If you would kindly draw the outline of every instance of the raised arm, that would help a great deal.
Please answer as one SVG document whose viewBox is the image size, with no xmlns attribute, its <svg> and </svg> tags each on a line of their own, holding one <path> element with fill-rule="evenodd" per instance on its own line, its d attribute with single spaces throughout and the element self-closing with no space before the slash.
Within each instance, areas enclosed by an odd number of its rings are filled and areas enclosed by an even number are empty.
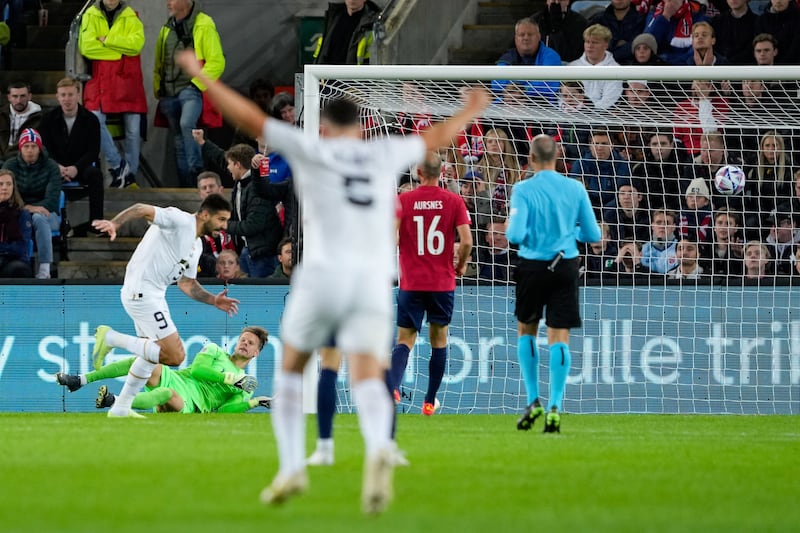
<svg viewBox="0 0 800 533">
<path fill-rule="evenodd" d="M 111 220 L 96 220 L 92 221 L 92 226 L 96 229 L 108 234 L 111 241 L 115 240 L 117 232 L 122 225 L 129 221 L 145 218 L 149 222 L 153 222 L 155 215 L 155 207 L 147 204 L 137 203 L 121 212 Z"/>
<path fill-rule="evenodd" d="M 269 120 L 266 114 L 254 103 L 236 92 L 219 81 L 211 79 L 202 71 L 202 67 L 193 50 L 185 50 L 176 55 L 175 62 L 190 76 L 199 80 L 206 88 L 206 94 L 227 120 L 253 137 L 261 135 L 265 121 Z"/>
<path fill-rule="evenodd" d="M 489 92 L 482 88 L 474 87 L 466 91 L 465 96 L 465 104 L 458 113 L 443 122 L 435 124 L 430 128 L 424 131 L 421 136 L 426 145 L 426 150 L 437 150 L 441 148 L 450 146 L 451 142 L 466 125 L 472 122 L 476 118 L 480 116 L 484 109 L 489 105 L 491 98 Z"/>
</svg>

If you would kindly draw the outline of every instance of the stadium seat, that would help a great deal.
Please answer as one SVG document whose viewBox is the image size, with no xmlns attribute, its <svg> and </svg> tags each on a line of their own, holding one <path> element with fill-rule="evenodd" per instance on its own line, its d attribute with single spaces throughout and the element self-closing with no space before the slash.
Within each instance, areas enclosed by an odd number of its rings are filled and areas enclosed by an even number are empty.
<svg viewBox="0 0 800 533">
<path fill-rule="evenodd" d="M 570 5 L 570 9 L 581 14 L 588 20 L 597 13 L 602 12 L 609 4 L 609 2 L 604 0 L 577 0 Z"/>
</svg>

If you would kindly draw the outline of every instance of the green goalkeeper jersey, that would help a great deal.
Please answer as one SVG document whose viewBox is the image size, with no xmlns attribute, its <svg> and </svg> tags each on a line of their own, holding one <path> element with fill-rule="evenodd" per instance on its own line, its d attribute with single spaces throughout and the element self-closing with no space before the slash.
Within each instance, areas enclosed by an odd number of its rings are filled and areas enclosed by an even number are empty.
<svg viewBox="0 0 800 533">
<path fill-rule="evenodd" d="M 240 389 L 224 383 L 224 373 L 229 372 L 236 374 L 245 374 L 230 359 L 230 354 L 214 343 L 208 343 L 195 357 L 192 365 L 178 372 L 196 382 L 200 393 L 195 400 L 198 411 L 203 412 L 219 411 L 230 412 L 242 412 L 250 409 L 249 400 L 253 393 L 247 393 Z"/>
</svg>

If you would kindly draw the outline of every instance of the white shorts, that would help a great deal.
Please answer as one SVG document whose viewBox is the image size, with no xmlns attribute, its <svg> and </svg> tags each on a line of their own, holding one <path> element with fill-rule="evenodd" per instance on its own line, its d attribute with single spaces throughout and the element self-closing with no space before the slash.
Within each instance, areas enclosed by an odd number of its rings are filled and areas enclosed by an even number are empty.
<svg viewBox="0 0 800 533">
<path fill-rule="evenodd" d="M 329 269 L 297 267 L 292 276 L 292 283 L 281 325 L 281 336 L 283 341 L 302 352 L 310 352 L 315 349 L 329 345 L 331 339 L 335 339 L 336 347 L 346 354 L 372 354 L 381 362 L 389 360 L 393 330 L 393 309 L 391 279 L 384 275 L 377 276 L 369 269 L 360 272 L 352 270 L 333 274 Z"/>
<path fill-rule="evenodd" d="M 124 309 L 134 323 L 137 336 L 160 340 L 178 331 L 172 319 L 165 297 L 154 297 L 148 298 L 146 295 L 134 298 L 131 294 L 122 292 L 121 299 Z"/>
</svg>

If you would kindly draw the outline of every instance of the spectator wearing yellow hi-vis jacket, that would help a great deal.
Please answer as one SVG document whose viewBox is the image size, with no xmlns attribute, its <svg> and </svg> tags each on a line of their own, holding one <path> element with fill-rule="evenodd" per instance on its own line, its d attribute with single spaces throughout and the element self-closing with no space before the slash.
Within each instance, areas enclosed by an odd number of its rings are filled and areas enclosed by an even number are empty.
<svg viewBox="0 0 800 533">
<path fill-rule="evenodd" d="M 126 187 L 134 184 L 138 167 L 141 144 L 141 116 L 147 113 L 147 103 L 144 88 L 140 54 L 145 42 L 143 25 L 137 14 L 126 2 L 119 0 L 97 0 L 82 17 L 79 44 L 82 55 L 92 61 L 92 77 L 86 84 L 84 91 L 84 106 L 98 117 L 101 125 L 101 151 L 108 164 L 112 179 L 111 187 Z M 120 153 L 106 125 L 107 114 L 121 114 L 124 127 L 124 154 Z"/>
<path fill-rule="evenodd" d="M 330 3 L 326 12 L 323 35 L 318 39 L 314 57 L 315 64 L 344 64 L 355 65 L 370 64 L 370 49 L 374 38 L 373 26 L 381 10 L 379 6 L 370 0 L 345 0 L 345 3 Z"/>
<path fill-rule="evenodd" d="M 192 0 L 166 0 L 169 18 L 160 31 L 155 52 L 154 88 L 158 103 L 155 126 L 168 126 L 174 138 L 176 163 L 181 187 L 196 187 L 196 176 L 203 170 L 201 152 L 192 135 L 192 129 L 202 126 L 213 128 L 222 126 L 222 117 L 205 97 L 205 86 L 197 79 L 186 75 L 174 61 L 175 54 L 181 50 L 193 49 L 197 58 L 203 64 L 202 73 L 210 79 L 217 80 L 225 69 L 225 59 L 220 38 L 213 19 L 201 11 Z"/>
</svg>

